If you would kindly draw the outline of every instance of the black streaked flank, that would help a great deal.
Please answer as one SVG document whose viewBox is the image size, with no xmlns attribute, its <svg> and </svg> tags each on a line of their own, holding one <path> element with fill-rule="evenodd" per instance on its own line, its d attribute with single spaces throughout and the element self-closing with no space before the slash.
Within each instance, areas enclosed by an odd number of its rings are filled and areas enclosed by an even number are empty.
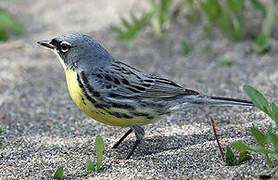
<svg viewBox="0 0 278 180">
<path fill-rule="evenodd" d="M 118 118 L 123 118 L 130 119 L 134 117 L 129 115 L 128 115 L 124 113 L 115 112 L 107 111 L 109 114 Z"/>
<path fill-rule="evenodd" d="M 135 107 L 132 106 L 127 104 L 113 103 L 112 102 L 112 107 L 125 109 L 134 110 L 135 110 Z"/>
<path fill-rule="evenodd" d="M 145 117 L 150 120 L 153 119 L 154 119 L 154 117 L 147 113 L 137 112 L 132 112 L 132 115 L 137 116 L 141 116 Z"/>
<path fill-rule="evenodd" d="M 80 87 L 86 98 L 93 104 L 97 103 L 96 102 L 93 98 L 90 97 L 85 88 L 80 79 L 80 77 L 78 73 L 77 74 L 77 80 Z"/>
<path fill-rule="evenodd" d="M 96 97 L 100 97 L 100 93 L 94 90 L 95 89 L 91 86 L 90 85 L 88 80 L 83 70 L 80 74 L 81 76 L 81 78 L 84 83 L 84 87 L 88 89 L 88 90 L 92 95 Z"/>
<path fill-rule="evenodd" d="M 81 98 L 84 105 L 86 105 L 85 101 L 83 96 L 81 94 Z"/>
<path fill-rule="evenodd" d="M 109 108 L 112 106 L 107 104 L 101 103 L 96 103 L 94 104 L 96 108 L 99 108 L 105 110 L 106 112 L 108 107 Z"/>
</svg>

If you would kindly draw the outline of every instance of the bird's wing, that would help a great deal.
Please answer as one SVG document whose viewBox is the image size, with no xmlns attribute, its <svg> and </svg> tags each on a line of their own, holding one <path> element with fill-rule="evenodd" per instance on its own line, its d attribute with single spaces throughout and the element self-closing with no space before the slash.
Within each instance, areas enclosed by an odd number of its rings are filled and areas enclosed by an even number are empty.
<svg viewBox="0 0 278 180">
<path fill-rule="evenodd" d="M 99 92 L 104 94 L 102 97 L 121 98 L 162 98 L 173 97 L 181 95 L 196 95 L 200 93 L 192 90 L 186 89 L 179 85 L 169 80 L 153 75 L 146 74 L 141 71 L 134 68 L 119 61 L 116 61 L 108 67 L 103 69 L 99 69 L 87 75 L 89 84 Z"/>
</svg>

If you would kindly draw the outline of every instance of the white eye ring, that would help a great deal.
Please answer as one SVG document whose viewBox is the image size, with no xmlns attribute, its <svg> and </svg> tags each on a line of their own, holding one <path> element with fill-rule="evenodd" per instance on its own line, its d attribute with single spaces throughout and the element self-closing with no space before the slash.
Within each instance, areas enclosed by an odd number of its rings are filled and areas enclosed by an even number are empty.
<svg viewBox="0 0 278 180">
<path fill-rule="evenodd" d="M 60 50 L 64 53 L 65 53 L 71 48 L 71 44 L 65 41 L 62 41 L 60 44 Z"/>
</svg>

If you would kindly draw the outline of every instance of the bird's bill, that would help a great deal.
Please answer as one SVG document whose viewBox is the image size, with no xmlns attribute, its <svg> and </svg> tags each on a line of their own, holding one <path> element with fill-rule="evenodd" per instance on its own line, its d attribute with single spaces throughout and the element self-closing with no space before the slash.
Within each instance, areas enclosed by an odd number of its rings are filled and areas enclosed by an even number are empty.
<svg viewBox="0 0 278 180">
<path fill-rule="evenodd" d="M 40 40 L 42 41 L 38 41 L 37 43 L 42 46 L 49 48 L 53 50 L 55 47 L 55 46 L 51 44 L 49 40 Z"/>
</svg>

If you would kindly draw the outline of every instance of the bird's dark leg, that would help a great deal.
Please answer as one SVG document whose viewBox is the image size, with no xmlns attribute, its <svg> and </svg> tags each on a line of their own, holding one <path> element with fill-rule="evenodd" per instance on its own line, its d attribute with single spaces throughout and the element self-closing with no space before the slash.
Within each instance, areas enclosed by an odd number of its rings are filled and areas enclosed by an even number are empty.
<svg viewBox="0 0 278 180">
<path fill-rule="evenodd" d="M 133 146 L 126 159 L 129 159 L 132 155 L 139 144 L 143 138 L 145 134 L 144 129 L 141 127 L 137 125 L 134 125 L 130 127 L 134 130 L 136 136 L 136 140 Z"/>
<path fill-rule="evenodd" d="M 114 144 L 112 148 L 117 148 L 124 139 L 134 130 L 132 128 L 128 130 L 119 140 L 119 141 Z"/>
</svg>

